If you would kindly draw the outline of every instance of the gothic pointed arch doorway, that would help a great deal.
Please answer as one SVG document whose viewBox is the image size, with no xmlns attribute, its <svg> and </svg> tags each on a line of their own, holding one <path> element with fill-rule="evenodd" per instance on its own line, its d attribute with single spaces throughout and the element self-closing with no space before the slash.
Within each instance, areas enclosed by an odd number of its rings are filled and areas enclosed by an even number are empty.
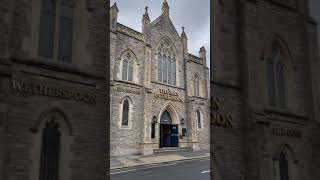
<svg viewBox="0 0 320 180">
<path fill-rule="evenodd" d="M 173 124 L 173 120 L 171 115 L 168 110 L 165 110 L 162 114 L 160 120 L 160 144 L 159 142 L 160 148 L 169 147 L 179 147 L 178 124 Z"/>
</svg>

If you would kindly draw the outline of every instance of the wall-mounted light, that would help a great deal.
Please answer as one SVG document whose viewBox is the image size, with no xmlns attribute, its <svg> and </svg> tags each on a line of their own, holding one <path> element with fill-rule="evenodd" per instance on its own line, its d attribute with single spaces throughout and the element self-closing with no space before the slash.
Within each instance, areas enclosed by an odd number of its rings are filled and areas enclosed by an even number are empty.
<svg viewBox="0 0 320 180">
<path fill-rule="evenodd" d="M 185 121 L 183 117 L 181 120 L 181 123 L 182 125 L 185 124 Z"/>
<path fill-rule="evenodd" d="M 155 116 L 153 116 L 152 121 L 153 123 L 157 123 L 157 117 Z"/>
</svg>

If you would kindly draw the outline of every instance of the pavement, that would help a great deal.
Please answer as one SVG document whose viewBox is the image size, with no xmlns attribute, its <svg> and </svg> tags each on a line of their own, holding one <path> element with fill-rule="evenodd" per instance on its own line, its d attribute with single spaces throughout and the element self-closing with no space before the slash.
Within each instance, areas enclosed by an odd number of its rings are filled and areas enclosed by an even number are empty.
<svg viewBox="0 0 320 180">
<path fill-rule="evenodd" d="M 177 161 L 156 166 L 143 169 L 130 170 L 126 170 L 112 173 L 110 175 L 110 180 L 164 180 L 162 179 L 169 180 L 210 180 L 210 159 L 194 159 L 187 161 L 180 162 L 182 161 Z"/>
<path fill-rule="evenodd" d="M 200 159 L 198 160 L 205 159 L 210 159 L 210 155 L 209 150 L 191 151 L 193 150 L 186 150 L 184 151 L 163 152 L 159 152 L 155 154 L 147 156 L 139 155 L 127 156 L 111 157 L 110 160 L 110 169 L 111 173 L 114 173 L 127 170 L 135 169 L 139 169 L 150 168 L 150 167 L 162 165 L 167 163 L 180 162 L 185 162 Z"/>
</svg>

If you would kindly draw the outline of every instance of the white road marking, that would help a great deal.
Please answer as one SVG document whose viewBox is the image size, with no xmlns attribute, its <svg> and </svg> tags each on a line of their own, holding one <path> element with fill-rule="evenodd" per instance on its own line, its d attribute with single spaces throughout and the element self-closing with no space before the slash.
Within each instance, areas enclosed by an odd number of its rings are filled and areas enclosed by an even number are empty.
<svg viewBox="0 0 320 180">
<path fill-rule="evenodd" d="M 206 173 L 210 173 L 210 170 L 206 171 L 202 171 L 201 173 L 203 174 Z"/>
</svg>

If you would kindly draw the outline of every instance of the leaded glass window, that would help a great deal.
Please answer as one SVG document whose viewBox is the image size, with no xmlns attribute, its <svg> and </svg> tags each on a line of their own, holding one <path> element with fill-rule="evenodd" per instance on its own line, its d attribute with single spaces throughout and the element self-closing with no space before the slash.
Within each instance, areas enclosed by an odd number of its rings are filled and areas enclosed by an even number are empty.
<svg viewBox="0 0 320 180">
<path fill-rule="evenodd" d="M 194 84 L 193 83 L 194 89 L 194 96 L 200 96 L 199 90 L 200 92 L 200 86 L 199 79 L 200 78 L 196 77 L 193 82 Z"/>
<path fill-rule="evenodd" d="M 122 63 L 122 80 L 131 81 L 133 81 L 133 65 L 134 67 L 133 62 L 134 64 L 132 57 L 133 59 L 133 54 L 132 56 L 131 52 L 127 52 L 124 56 L 125 56 Z"/>
<path fill-rule="evenodd" d="M 285 68 L 283 62 L 283 56 L 278 45 L 275 45 L 272 55 L 268 60 L 266 66 L 267 85 L 268 97 L 269 106 L 281 108 L 286 108 L 286 95 L 285 90 L 286 92 L 285 73 Z"/>
<path fill-rule="evenodd" d="M 60 13 L 60 17 L 59 34 L 60 32 L 59 39 L 59 60 L 66 61 L 71 61 L 72 51 L 72 46 L 73 26 L 73 9 L 69 3 L 65 0 L 61 0 Z"/>
<path fill-rule="evenodd" d="M 42 133 L 41 158 L 40 156 L 40 167 L 39 180 L 58 180 L 59 178 L 59 172 L 60 140 L 60 135 L 59 126 L 55 121 L 53 117 L 50 122 L 47 122 L 44 129 Z"/>
<path fill-rule="evenodd" d="M 129 102 L 126 98 L 123 103 L 123 107 L 122 118 L 122 126 L 128 126 L 129 118 L 128 120 L 129 116 Z"/>
<path fill-rule="evenodd" d="M 40 17 L 39 34 L 38 51 L 38 55 L 42 57 L 53 59 L 57 59 L 63 61 L 70 62 L 72 57 L 72 51 L 73 29 L 73 6 L 72 1 L 68 0 L 42 0 L 42 3 Z M 56 38 L 59 41 L 55 41 Z"/>
<path fill-rule="evenodd" d="M 275 106 L 275 91 L 274 74 L 273 63 L 271 62 L 267 62 L 267 81 L 268 93 L 268 97 L 269 105 L 271 106 Z"/>
<path fill-rule="evenodd" d="M 51 58 L 53 57 L 54 36 L 55 16 L 55 5 L 54 1 L 50 0 L 42 0 L 42 4 L 40 18 L 39 40 L 39 52 L 38 50 L 39 55 L 44 57 Z"/>
<path fill-rule="evenodd" d="M 127 80 L 127 76 L 128 72 L 127 70 L 128 68 L 128 64 L 127 60 L 125 60 L 123 61 L 122 74 L 122 78 L 123 80 Z"/>
<path fill-rule="evenodd" d="M 174 47 L 172 43 L 169 39 L 164 39 L 166 40 L 161 41 L 157 51 L 158 69 L 158 81 L 164 83 L 171 85 L 176 85 L 176 68 L 175 51 Z"/>
<path fill-rule="evenodd" d="M 279 107 L 281 108 L 285 108 L 286 105 L 285 100 L 285 90 L 284 73 L 284 68 L 283 64 L 279 63 L 277 65 L 277 85 L 278 95 Z"/>
</svg>

